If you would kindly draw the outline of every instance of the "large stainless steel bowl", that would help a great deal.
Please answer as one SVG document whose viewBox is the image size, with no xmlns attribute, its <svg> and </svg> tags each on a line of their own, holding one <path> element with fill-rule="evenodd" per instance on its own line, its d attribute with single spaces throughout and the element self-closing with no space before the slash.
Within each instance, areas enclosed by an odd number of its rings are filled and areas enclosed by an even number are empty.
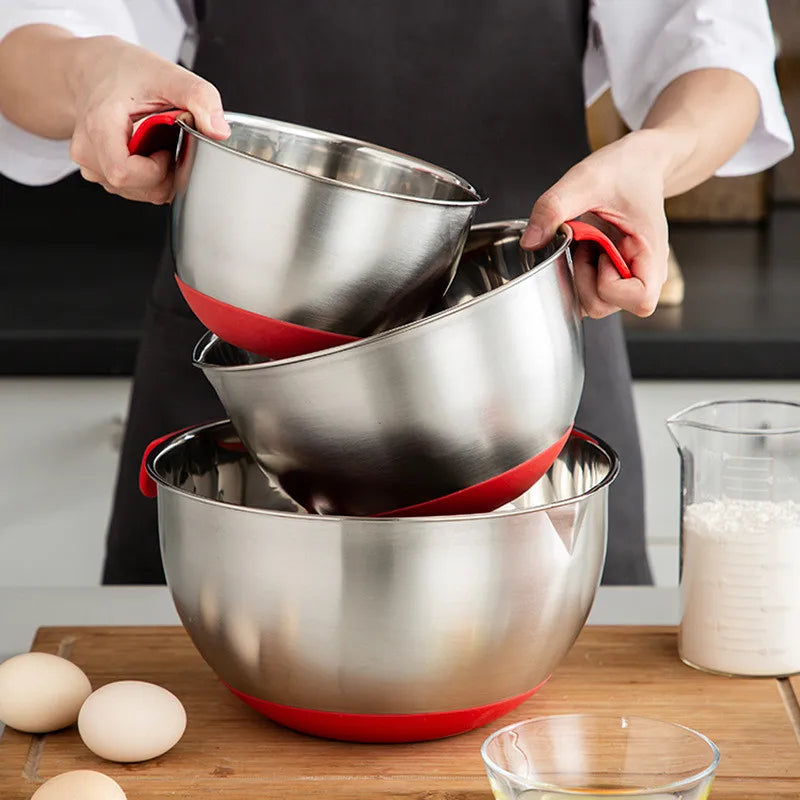
<svg viewBox="0 0 800 800">
<path fill-rule="evenodd" d="M 482 725 L 518 704 L 549 676 L 574 642 L 590 610 L 602 570 L 606 545 L 607 491 L 618 470 L 617 456 L 603 441 L 575 432 L 545 478 L 505 510 L 484 515 L 397 519 L 363 519 L 307 515 L 255 466 L 228 422 L 218 422 L 175 435 L 150 453 L 145 468 L 157 485 L 160 540 L 167 581 L 181 619 L 202 656 L 225 683 L 268 716 L 295 728 L 333 737 L 389 741 L 434 738 Z"/>
<path fill-rule="evenodd" d="M 347 345 L 290 359 L 266 361 L 208 334 L 197 344 L 193 361 L 204 371 L 255 459 L 309 508 L 325 512 L 367 515 L 403 509 L 452 494 L 498 476 L 550 450 L 570 429 L 579 403 L 584 375 L 581 315 L 572 279 L 569 251 L 571 228 L 563 226 L 549 246 L 532 253 L 519 248 L 524 220 L 475 226 L 471 231 L 453 283 L 437 313 L 409 325 Z"/>
<path fill-rule="evenodd" d="M 207 138 L 179 118 L 183 131 L 177 160 L 172 240 L 178 275 L 187 286 L 229 306 L 283 321 L 342 334 L 361 336 L 421 317 L 433 296 L 441 297 L 451 279 L 476 208 L 485 201 L 469 183 L 445 169 L 369 143 L 292 124 L 243 114 L 227 113 L 232 135 L 224 143 Z"/>
</svg>

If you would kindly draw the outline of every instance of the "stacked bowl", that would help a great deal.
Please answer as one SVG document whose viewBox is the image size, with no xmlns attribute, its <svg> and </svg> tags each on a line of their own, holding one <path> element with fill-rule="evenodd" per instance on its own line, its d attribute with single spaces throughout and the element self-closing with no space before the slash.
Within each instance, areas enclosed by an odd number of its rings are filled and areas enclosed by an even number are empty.
<svg viewBox="0 0 800 800">
<path fill-rule="evenodd" d="M 152 443 L 143 461 L 142 490 L 158 497 L 161 546 L 167 580 L 182 620 L 201 654 L 234 693 L 276 721 L 309 733 L 358 741 L 407 741 L 451 735 L 487 723 L 533 694 L 572 645 L 591 607 L 605 556 L 607 490 L 619 467 L 609 446 L 573 426 L 584 377 L 580 311 L 571 276 L 570 246 L 576 238 L 600 241 L 625 276 L 627 269 L 603 234 L 577 221 L 562 225 L 549 245 L 531 253 L 520 248 L 523 220 L 471 225 L 482 197 L 467 181 L 439 167 L 363 142 L 265 119 L 230 113 L 231 138 L 223 143 L 206 139 L 178 112 L 150 119 L 133 137 L 131 150 L 144 153 L 170 131 L 178 131 L 172 241 L 178 282 L 189 304 L 209 329 L 193 352 L 231 419 L 170 435 Z"/>
</svg>

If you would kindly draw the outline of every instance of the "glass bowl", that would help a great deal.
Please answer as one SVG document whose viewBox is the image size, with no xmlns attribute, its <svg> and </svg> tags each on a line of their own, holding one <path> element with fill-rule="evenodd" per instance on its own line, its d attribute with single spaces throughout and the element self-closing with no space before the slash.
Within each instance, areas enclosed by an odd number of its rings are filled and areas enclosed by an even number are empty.
<svg viewBox="0 0 800 800">
<path fill-rule="evenodd" d="M 561 800 L 565 798 L 601 798 L 606 799 L 639 797 L 651 800 L 706 800 L 719 760 L 719 750 L 708 737 L 681 725 L 642 717 L 576 714 L 551 716 L 525 720 L 500 729 L 486 739 L 481 750 L 495 800 Z"/>
</svg>

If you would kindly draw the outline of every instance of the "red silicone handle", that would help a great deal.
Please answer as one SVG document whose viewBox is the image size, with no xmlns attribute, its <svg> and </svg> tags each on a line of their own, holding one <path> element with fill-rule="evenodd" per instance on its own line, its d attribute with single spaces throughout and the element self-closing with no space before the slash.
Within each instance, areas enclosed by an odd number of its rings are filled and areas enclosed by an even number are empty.
<svg viewBox="0 0 800 800">
<path fill-rule="evenodd" d="M 172 110 L 151 115 L 141 120 L 132 135 L 128 144 L 129 154 L 134 155 L 148 156 L 160 150 L 174 151 L 177 145 L 180 129 L 177 123 L 178 119 L 189 117 L 188 112 L 181 110 Z"/>
<path fill-rule="evenodd" d="M 632 277 L 632 273 L 618 250 L 609 237 L 597 228 L 587 223 L 573 220 L 566 224 L 572 229 L 574 241 L 592 241 L 600 245 L 611 260 L 621 277 L 626 279 Z"/>
<path fill-rule="evenodd" d="M 154 449 L 172 437 L 189 430 L 193 426 L 189 426 L 164 435 L 153 440 L 146 447 L 143 454 L 139 474 L 139 489 L 144 496 L 150 498 L 155 498 L 157 495 L 157 484 L 150 476 L 147 471 L 146 464 L 149 456 Z"/>
</svg>

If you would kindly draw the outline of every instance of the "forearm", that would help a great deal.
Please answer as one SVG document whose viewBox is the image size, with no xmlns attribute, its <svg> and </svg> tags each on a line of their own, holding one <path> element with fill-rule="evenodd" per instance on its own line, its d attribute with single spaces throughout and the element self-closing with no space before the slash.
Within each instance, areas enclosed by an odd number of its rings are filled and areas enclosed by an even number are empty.
<svg viewBox="0 0 800 800">
<path fill-rule="evenodd" d="M 712 176 L 716 170 L 731 158 L 747 139 L 757 120 L 759 111 L 759 96 L 753 84 L 739 73 L 724 69 L 703 69 L 684 74 L 668 85 L 657 99 L 644 122 L 640 136 L 649 138 L 654 157 L 662 166 L 664 178 L 664 196 L 668 197 L 685 192 Z"/>
<path fill-rule="evenodd" d="M 10 121 L 32 133 L 51 139 L 69 139 L 72 135 L 76 120 L 74 83 L 78 72 L 87 40 L 76 37 L 65 29 L 50 25 L 37 24 L 23 26 L 12 31 L 0 41 L 0 112 Z"/>
</svg>

